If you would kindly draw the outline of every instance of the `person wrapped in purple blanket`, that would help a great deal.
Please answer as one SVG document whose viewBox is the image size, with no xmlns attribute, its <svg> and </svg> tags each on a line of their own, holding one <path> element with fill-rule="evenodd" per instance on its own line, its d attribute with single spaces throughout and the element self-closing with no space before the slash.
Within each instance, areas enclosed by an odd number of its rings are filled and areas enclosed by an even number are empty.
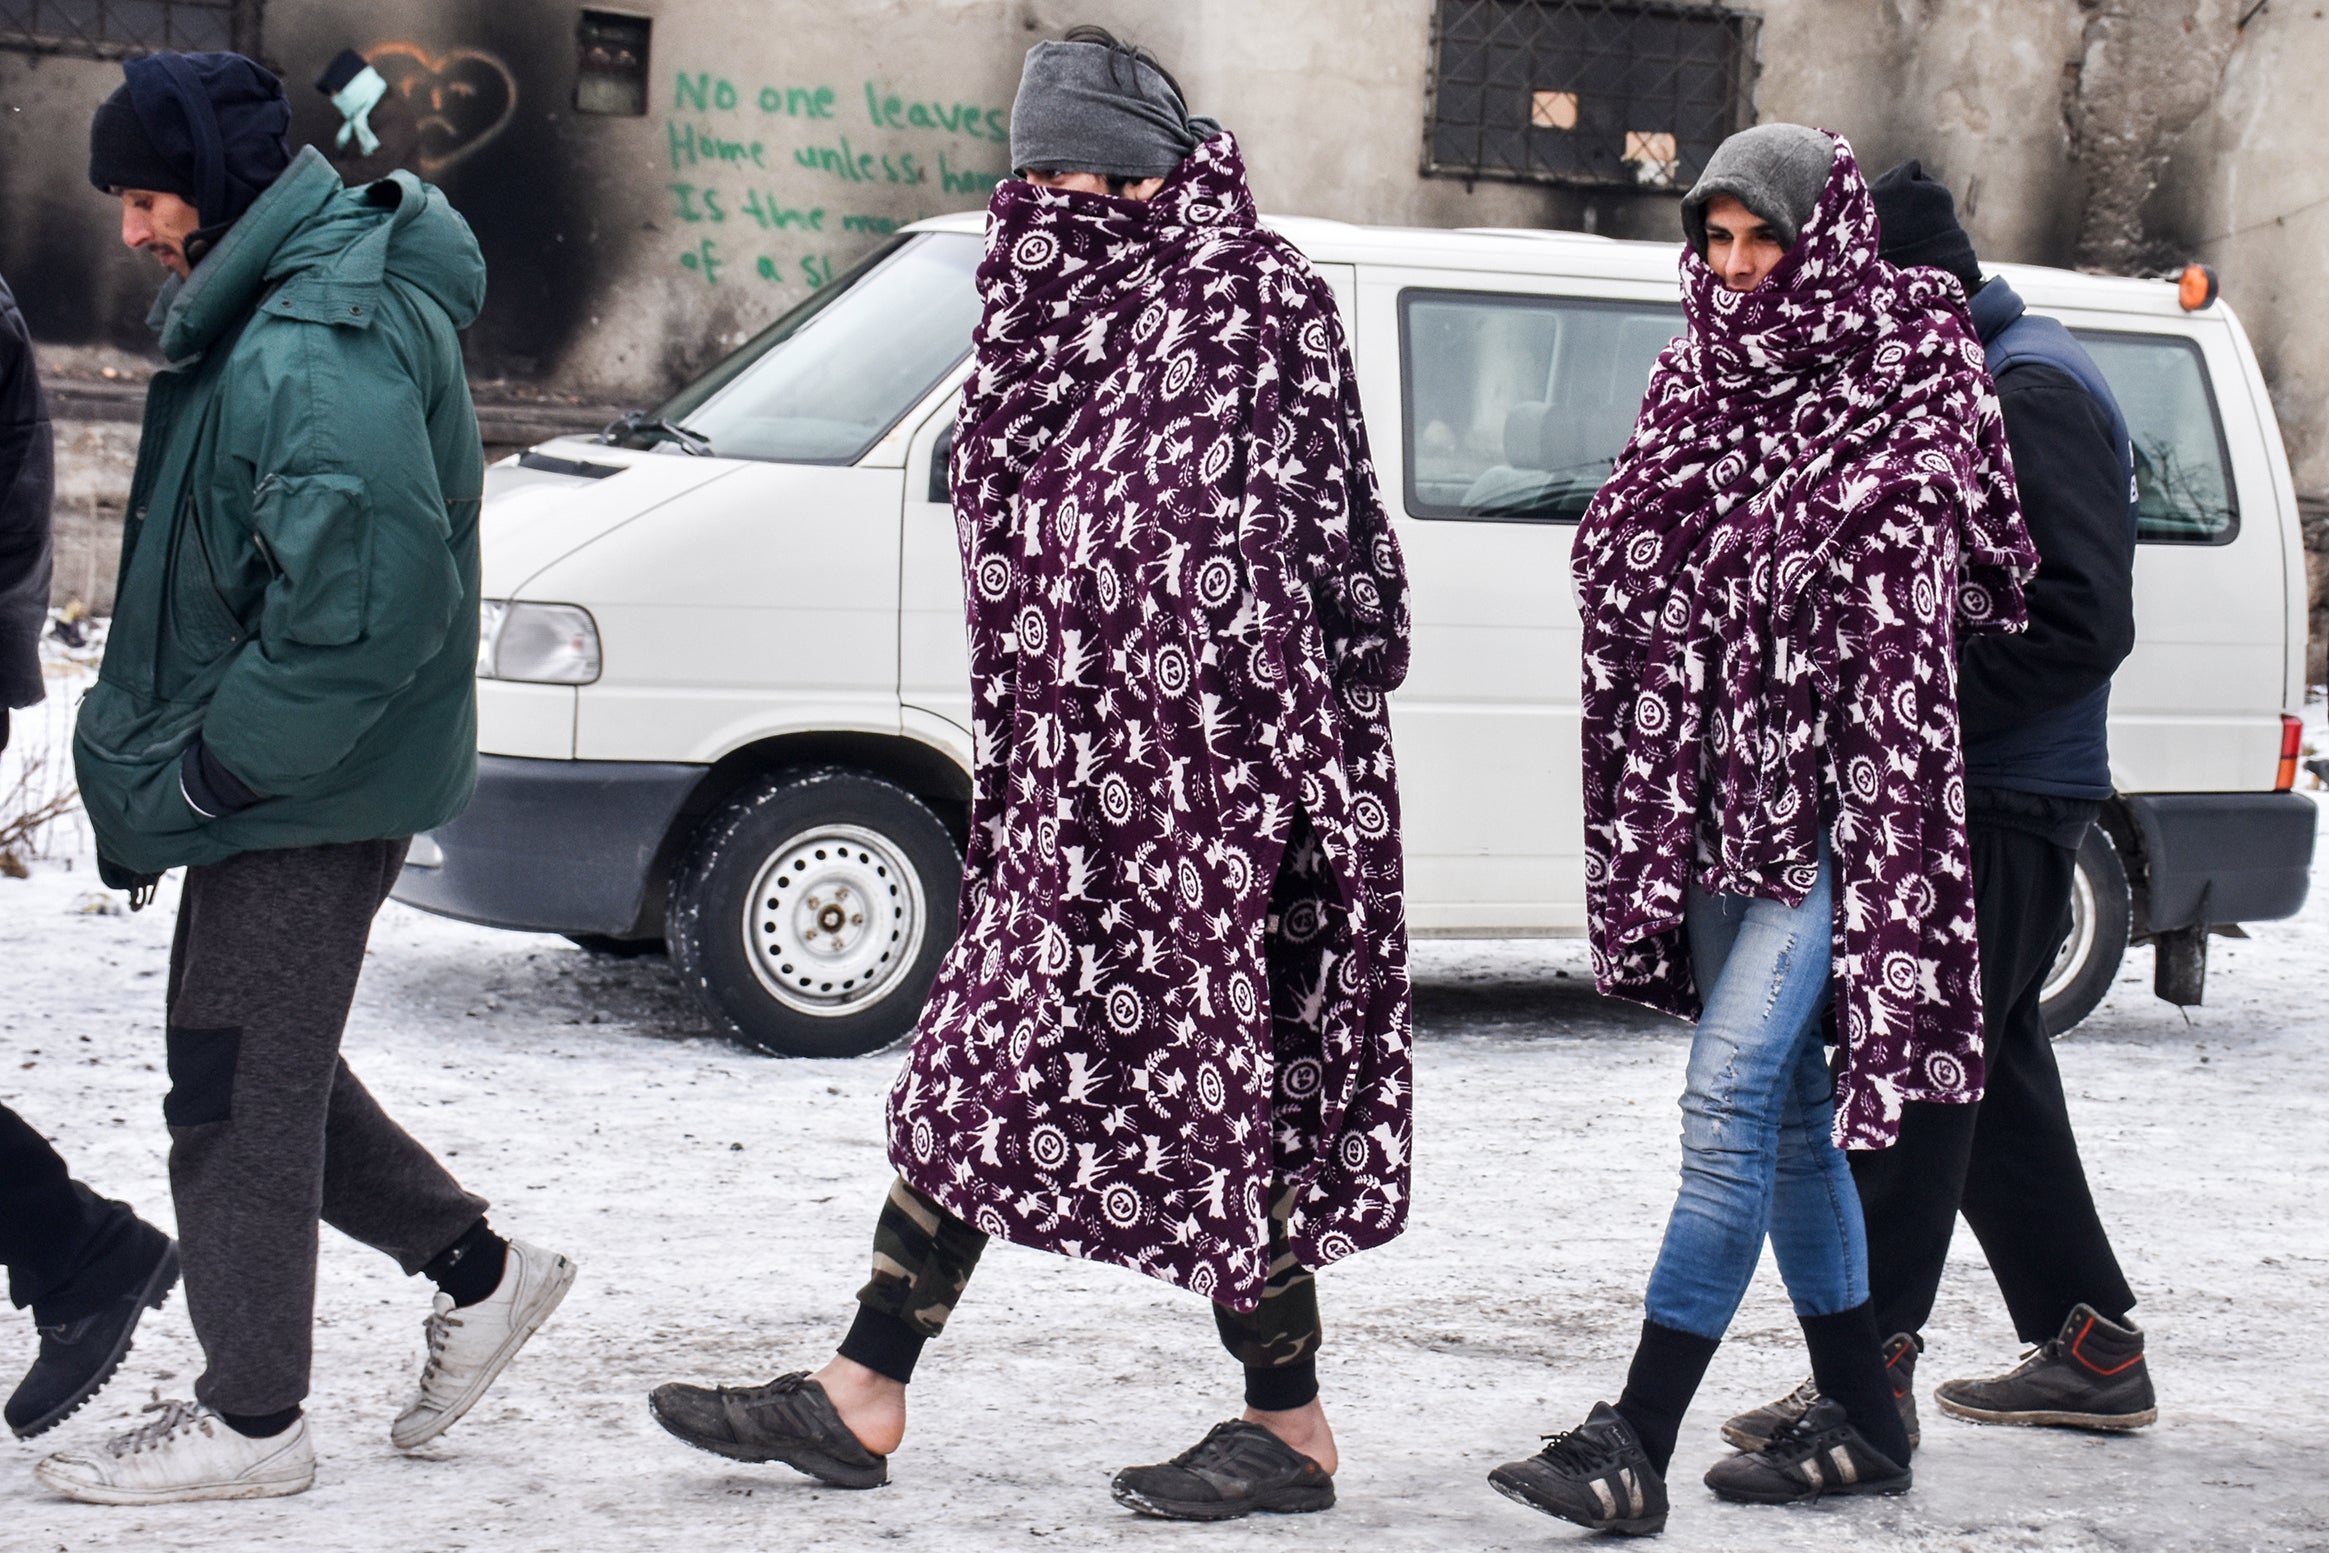
<svg viewBox="0 0 2329 1553">
<path fill-rule="evenodd" d="M 989 1237 L 1131 1268 L 1206 1298 L 1245 1377 L 1246 1412 L 1170 1463 L 1120 1472 L 1115 1496 L 1140 1513 L 1199 1520 L 1329 1507 L 1337 1456 L 1318 1397 L 1316 1269 L 1401 1232 L 1409 1200 L 1410 1010 L 1396 788 L 1385 699 L 1407 668 L 1408 610 L 1402 561 L 1376 486 L 1347 346 L 1331 290 L 1291 244 L 1259 225 L 1234 137 L 1195 117 L 1155 60 L 1094 28 L 1033 49 L 1012 118 L 1015 177 L 995 191 L 979 284 L 985 307 L 956 433 L 952 478 L 968 615 L 977 762 L 959 936 L 940 968 L 888 1109 L 892 1184 L 856 1321 L 832 1364 L 746 1391 L 663 1386 L 652 1400 L 659 1421 L 689 1443 L 742 1459 L 783 1461 L 837 1485 L 874 1486 L 903 1433 L 905 1387 L 923 1344 L 941 1330 Z"/>
<path fill-rule="evenodd" d="M 1580 525 L 1571 562 L 1583 629 L 1583 775 L 1589 932 L 1599 988 L 1698 1021 L 1683 1097 L 1683 1180 L 1645 1297 L 1646 1319 L 1623 1394 L 1536 1455 L 1490 1474 L 1506 1496 L 1595 1529 L 1656 1532 L 1668 1516 L 1665 1479 L 1682 1417 L 1770 1241 L 1809 1345 L 1820 1400 L 1756 1449 L 1715 1462 L 1707 1486 L 1731 1500 L 1780 1502 L 1909 1488 L 1913 1422 L 1896 1399 L 1869 1302 L 1865 1231 L 1844 1150 L 1890 1144 L 1905 1101 L 1970 1102 L 1981 1095 L 1981 1000 L 1956 691 L 1956 644 L 1967 632 L 2020 629 L 2023 581 L 2034 572 L 1998 404 L 1960 284 L 1945 273 L 1882 262 L 1874 206 L 1848 144 L 1806 126 L 1769 123 L 1725 141 L 1683 202 L 1685 331 L 1660 358 L 1632 437 Z"/>
</svg>

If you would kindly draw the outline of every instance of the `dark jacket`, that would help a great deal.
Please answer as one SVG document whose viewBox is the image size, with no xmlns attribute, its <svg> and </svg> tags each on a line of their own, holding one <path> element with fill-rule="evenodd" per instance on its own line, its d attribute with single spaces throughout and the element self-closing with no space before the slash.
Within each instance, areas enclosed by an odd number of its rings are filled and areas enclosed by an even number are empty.
<svg viewBox="0 0 2329 1553">
<path fill-rule="evenodd" d="M 49 600 L 53 477 L 52 432 L 38 380 L 28 334 L 6 283 L 0 280 L 0 746 L 5 746 L 8 709 L 33 705 L 44 698 L 38 646 Z"/>
<path fill-rule="evenodd" d="M 404 836 L 446 822 L 464 807 L 474 784 L 480 444 L 456 332 L 476 316 L 484 291 L 483 261 L 466 225 L 438 193 L 407 174 L 351 191 L 311 147 L 259 199 L 183 282 L 166 284 L 156 310 L 167 368 L 151 386 L 130 500 L 116 610 L 100 679 L 81 707 L 74 751 L 101 860 L 138 875 L 255 850 Z"/>
<path fill-rule="evenodd" d="M 1959 698 L 1969 785 L 2080 799 L 2106 799 L 2112 792 L 2106 729 L 2110 678 L 2134 644 L 2132 581 L 2135 535 L 2133 460 L 2123 418 L 2099 370 L 2060 323 L 2025 313 L 2023 302 L 2002 279 L 1992 278 L 1973 297 L 1972 313 L 1995 376 L 2028 532 L 2040 555 L 2039 570 L 2025 591 L 2029 627 L 2019 634 L 1985 634 L 1965 641 L 1959 656 Z"/>
</svg>

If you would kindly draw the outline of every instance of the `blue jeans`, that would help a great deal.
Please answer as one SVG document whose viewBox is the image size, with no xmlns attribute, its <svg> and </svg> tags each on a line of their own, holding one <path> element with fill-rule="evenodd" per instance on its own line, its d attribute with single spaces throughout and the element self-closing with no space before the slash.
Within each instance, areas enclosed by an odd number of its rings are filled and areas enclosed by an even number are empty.
<svg viewBox="0 0 2329 1553">
<path fill-rule="evenodd" d="M 1868 1299 L 1866 1242 L 1858 1197 L 1845 1157 L 1832 1141 L 1833 1094 L 1820 1030 L 1831 965 L 1832 865 L 1823 846 L 1819 882 L 1800 906 L 1691 888 L 1684 918 L 1695 975 L 1704 997 L 1682 1098 L 1684 1155 L 1681 1184 L 1645 1298 L 1648 1318 L 1664 1326 L 1711 1339 L 1722 1337 L 1752 1279 L 1766 1232 L 1797 1314 L 1812 1317 L 1845 1311 Z"/>
</svg>

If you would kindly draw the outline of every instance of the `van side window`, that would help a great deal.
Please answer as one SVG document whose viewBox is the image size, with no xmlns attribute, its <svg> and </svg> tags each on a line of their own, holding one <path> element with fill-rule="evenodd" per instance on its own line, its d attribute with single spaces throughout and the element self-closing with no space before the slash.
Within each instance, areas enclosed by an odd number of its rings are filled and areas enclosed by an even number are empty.
<svg viewBox="0 0 2329 1553">
<path fill-rule="evenodd" d="M 1657 356 L 1684 327 L 1679 308 L 1671 305 L 1413 289 L 1400 295 L 1407 511 L 1425 518 L 1573 522 L 1579 519 L 1631 433 Z"/>
<path fill-rule="evenodd" d="M 2238 514 L 2221 421 L 2198 344 L 2181 336 L 2080 330 L 2073 331 L 2107 379 L 2126 419 L 2135 451 L 2139 543 L 2224 544 L 2237 534 Z"/>
</svg>

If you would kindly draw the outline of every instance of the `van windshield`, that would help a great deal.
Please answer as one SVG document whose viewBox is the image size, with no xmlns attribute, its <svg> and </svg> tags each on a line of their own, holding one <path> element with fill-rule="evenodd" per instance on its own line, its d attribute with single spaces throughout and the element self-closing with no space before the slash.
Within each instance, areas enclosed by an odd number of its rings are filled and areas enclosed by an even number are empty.
<svg viewBox="0 0 2329 1553">
<path fill-rule="evenodd" d="M 900 239 L 787 313 L 663 405 L 654 415 L 706 439 L 717 456 L 769 461 L 848 465 L 863 455 L 968 352 L 981 307 L 972 281 L 983 245 L 969 233 L 922 233 Z"/>
</svg>

